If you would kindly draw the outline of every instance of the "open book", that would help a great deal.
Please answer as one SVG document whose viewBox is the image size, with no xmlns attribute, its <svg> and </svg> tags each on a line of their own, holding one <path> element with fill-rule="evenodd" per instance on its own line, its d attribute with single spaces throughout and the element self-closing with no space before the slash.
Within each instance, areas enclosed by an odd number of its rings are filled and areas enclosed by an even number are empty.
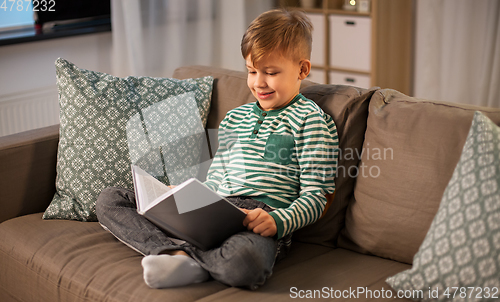
<svg viewBox="0 0 500 302">
<path fill-rule="evenodd" d="M 231 235 L 247 230 L 242 224 L 246 214 L 228 201 L 211 190 L 207 186 L 196 179 L 192 178 L 171 189 L 137 166 L 132 165 L 132 172 L 138 213 L 145 217 L 170 236 L 187 241 L 203 250 L 207 250 L 221 245 Z"/>
</svg>

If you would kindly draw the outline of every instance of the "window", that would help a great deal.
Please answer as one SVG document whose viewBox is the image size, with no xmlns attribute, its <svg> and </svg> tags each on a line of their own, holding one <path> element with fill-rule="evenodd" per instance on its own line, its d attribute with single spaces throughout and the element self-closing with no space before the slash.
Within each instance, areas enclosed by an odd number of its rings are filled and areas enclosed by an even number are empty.
<svg viewBox="0 0 500 302">
<path fill-rule="evenodd" d="M 12 29 L 29 26 L 32 27 L 34 24 L 33 7 L 31 1 L 24 1 L 0 0 L 0 30 Z"/>
</svg>

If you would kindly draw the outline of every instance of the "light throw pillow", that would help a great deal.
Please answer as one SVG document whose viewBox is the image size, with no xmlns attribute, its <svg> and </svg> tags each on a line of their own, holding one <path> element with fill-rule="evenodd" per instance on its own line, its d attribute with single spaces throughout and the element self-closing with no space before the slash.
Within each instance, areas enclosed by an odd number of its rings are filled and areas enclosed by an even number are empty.
<svg viewBox="0 0 500 302">
<path fill-rule="evenodd" d="M 213 77 L 209 76 L 201 78 L 180 80 L 168 78 L 132 77 L 121 78 L 103 73 L 82 69 L 61 58 L 55 62 L 60 106 L 60 139 L 58 148 L 56 192 L 51 203 L 43 215 L 43 219 L 66 219 L 84 221 L 96 221 L 95 204 L 97 197 L 104 188 L 114 186 L 132 189 L 131 164 L 136 164 L 166 184 L 177 184 L 190 177 L 197 177 L 200 155 L 205 135 L 204 128 L 209 113 L 213 83 Z"/>
<path fill-rule="evenodd" d="M 389 278 L 385 281 L 396 290 L 411 291 L 421 291 L 424 300 L 448 301 L 453 300 L 469 301 L 498 299 L 500 286 L 500 128 L 480 112 L 475 112 L 474 118 L 459 160 L 452 177 L 443 195 L 438 211 L 422 244 L 414 257 L 412 268 Z"/>
</svg>

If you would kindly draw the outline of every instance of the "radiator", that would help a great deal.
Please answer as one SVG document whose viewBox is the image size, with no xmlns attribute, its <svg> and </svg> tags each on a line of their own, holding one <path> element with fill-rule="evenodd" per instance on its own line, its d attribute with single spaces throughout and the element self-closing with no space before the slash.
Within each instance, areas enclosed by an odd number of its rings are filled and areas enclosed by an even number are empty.
<svg viewBox="0 0 500 302">
<path fill-rule="evenodd" d="M 56 86 L 52 86 L 5 95 L 0 95 L 0 136 L 8 135 L 29 130 L 57 124 L 59 123 L 59 115 L 58 94 Z"/>
</svg>

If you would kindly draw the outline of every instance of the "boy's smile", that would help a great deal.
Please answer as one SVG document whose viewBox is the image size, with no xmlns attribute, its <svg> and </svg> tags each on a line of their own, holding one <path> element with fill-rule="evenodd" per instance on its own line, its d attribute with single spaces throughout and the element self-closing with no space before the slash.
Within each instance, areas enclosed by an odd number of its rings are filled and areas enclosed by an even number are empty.
<svg viewBox="0 0 500 302">
<path fill-rule="evenodd" d="M 300 83 L 306 77 L 309 72 L 309 67 L 304 70 L 303 65 L 309 63 L 308 59 L 300 62 L 296 62 L 277 54 L 271 54 L 259 60 L 258 66 L 254 66 L 251 59 L 251 54 L 246 59 L 246 64 L 248 71 L 247 84 L 254 96 L 258 101 L 259 106 L 265 111 L 277 109 L 284 107 L 299 93 Z"/>
</svg>

